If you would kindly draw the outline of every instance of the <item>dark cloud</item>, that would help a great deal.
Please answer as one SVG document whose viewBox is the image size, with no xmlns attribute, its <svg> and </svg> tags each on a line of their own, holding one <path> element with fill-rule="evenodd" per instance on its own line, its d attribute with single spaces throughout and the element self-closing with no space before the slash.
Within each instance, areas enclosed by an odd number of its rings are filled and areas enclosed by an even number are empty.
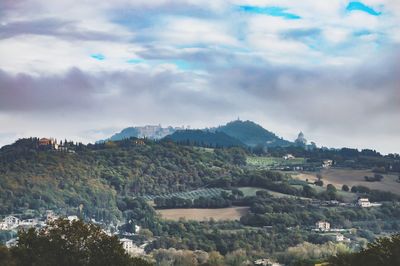
<svg viewBox="0 0 400 266">
<path fill-rule="evenodd" d="M 62 20 L 51 18 L 44 19 L 32 20 L 17 21 L 4 24 L 0 26 L 0 39 L 11 38 L 20 35 L 40 35 L 58 37 L 62 39 L 75 40 L 99 40 L 116 41 L 119 39 L 117 35 L 110 33 L 106 33 L 99 30 L 99 31 L 81 29 L 78 25 L 76 21 L 69 20 L 71 21 Z"/>
</svg>

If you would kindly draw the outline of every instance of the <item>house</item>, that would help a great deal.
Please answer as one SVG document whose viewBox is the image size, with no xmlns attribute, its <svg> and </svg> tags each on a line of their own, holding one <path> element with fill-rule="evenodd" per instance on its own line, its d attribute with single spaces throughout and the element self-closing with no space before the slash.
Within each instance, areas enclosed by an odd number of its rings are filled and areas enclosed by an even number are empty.
<svg viewBox="0 0 400 266">
<path fill-rule="evenodd" d="M 335 239 L 336 237 L 336 242 L 343 242 L 350 243 L 351 241 L 350 239 L 343 236 L 342 234 L 338 233 L 337 235 L 336 233 Z"/>
<path fill-rule="evenodd" d="M 287 154 L 282 157 L 284 160 L 288 160 L 295 159 L 295 158 L 296 157 L 291 154 Z"/>
<path fill-rule="evenodd" d="M 321 221 L 317 221 L 315 227 L 316 225 L 316 230 L 323 231 L 329 231 L 330 229 L 330 224 L 329 222 Z"/>
<path fill-rule="evenodd" d="M 18 239 L 17 238 L 13 238 L 9 240 L 6 242 L 6 247 L 9 248 L 16 246 L 18 242 Z"/>
<path fill-rule="evenodd" d="M 357 203 L 358 205 L 359 206 L 363 208 L 370 207 L 372 206 L 371 203 L 370 203 L 368 198 L 359 198 Z"/>
<path fill-rule="evenodd" d="M 333 164 L 333 160 L 323 160 L 322 167 L 323 168 L 330 168 Z"/>
<path fill-rule="evenodd" d="M 268 259 L 259 259 L 255 261 L 254 262 L 255 265 L 270 266 L 281 266 L 282 264 L 275 262 L 270 259 L 266 258 Z"/>
<path fill-rule="evenodd" d="M 129 253 L 132 251 L 133 247 L 133 241 L 130 239 L 126 238 L 122 238 L 121 240 L 120 238 L 120 242 L 121 242 L 124 249 Z"/>
<path fill-rule="evenodd" d="M 49 146 L 53 144 L 53 139 L 44 138 L 40 138 L 42 139 L 39 139 L 39 146 Z"/>
<path fill-rule="evenodd" d="M 139 247 L 138 246 L 134 244 L 132 240 L 127 238 L 124 238 L 120 239 L 121 244 L 122 242 L 123 247 L 126 251 L 128 253 L 134 255 L 140 255 L 145 253 L 144 248 L 145 245 L 143 245 Z"/>
<path fill-rule="evenodd" d="M 77 221 L 79 220 L 78 216 L 74 215 L 70 216 L 67 217 L 67 218 L 70 222 Z"/>
<path fill-rule="evenodd" d="M 139 232 L 141 228 L 140 226 L 136 225 L 135 226 L 135 232 L 136 234 L 139 233 Z"/>
<path fill-rule="evenodd" d="M 383 205 L 380 203 L 374 203 L 370 202 L 368 198 L 359 198 L 357 202 L 357 205 L 360 207 L 364 208 L 373 207 L 378 207 Z"/>
<path fill-rule="evenodd" d="M 28 219 L 20 221 L 19 226 L 25 228 L 31 228 L 37 226 L 39 223 L 37 219 Z"/>
<path fill-rule="evenodd" d="M 5 216 L 3 223 L 3 227 L 5 227 L 7 229 L 12 229 L 16 228 L 20 224 L 20 220 L 16 217 L 12 216 L 7 216 L 6 218 Z"/>
<path fill-rule="evenodd" d="M 143 139 L 137 139 L 133 141 L 134 144 L 140 146 L 141 146 L 145 145 L 145 143 Z"/>
<path fill-rule="evenodd" d="M 58 150 L 60 149 L 60 145 L 58 144 L 56 139 L 52 138 L 48 139 L 49 138 L 42 138 L 40 139 L 39 140 L 39 146 L 41 149 L 45 149 Z"/>
<path fill-rule="evenodd" d="M 47 210 L 46 213 L 46 223 L 52 222 L 58 219 L 60 217 L 56 215 L 55 214 L 52 210 Z"/>
<path fill-rule="evenodd" d="M 336 242 L 343 242 L 344 240 L 344 236 L 342 234 L 338 233 L 337 235 L 336 233 L 335 239 L 336 237 Z"/>
</svg>

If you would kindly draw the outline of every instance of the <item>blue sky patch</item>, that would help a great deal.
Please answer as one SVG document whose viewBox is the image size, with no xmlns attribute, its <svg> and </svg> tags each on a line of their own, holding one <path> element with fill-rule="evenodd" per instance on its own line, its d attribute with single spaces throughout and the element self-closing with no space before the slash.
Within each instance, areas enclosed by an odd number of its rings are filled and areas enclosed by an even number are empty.
<svg viewBox="0 0 400 266">
<path fill-rule="evenodd" d="M 91 54 L 90 56 L 95 59 L 101 61 L 105 60 L 105 56 L 103 54 L 97 53 L 99 54 Z"/>
<path fill-rule="evenodd" d="M 250 6 L 244 5 L 246 6 L 239 6 L 239 10 L 249 13 L 259 14 L 263 14 L 276 17 L 281 17 L 285 19 L 300 19 L 301 17 L 297 15 L 292 13 L 286 12 L 287 8 L 278 7 L 274 6 L 270 7 L 264 7 Z"/>
<path fill-rule="evenodd" d="M 367 30 L 358 30 L 360 31 L 356 31 L 352 34 L 357 37 L 363 36 L 370 35 L 373 33 L 371 31 Z"/>
<path fill-rule="evenodd" d="M 137 64 L 142 63 L 145 61 L 143 59 L 135 58 L 136 59 L 131 59 L 127 60 L 127 63 L 132 64 Z"/>
<path fill-rule="evenodd" d="M 370 7 L 366 5 L 361 2 L 350 2 L 347 7 L 346 10 L 350 12 L 353 11 L 361 11 L 369 14 L 374 16 L 378 16 L 381 15 L 381 12 L 378 12 L 371 7 Z"/>
</svg>

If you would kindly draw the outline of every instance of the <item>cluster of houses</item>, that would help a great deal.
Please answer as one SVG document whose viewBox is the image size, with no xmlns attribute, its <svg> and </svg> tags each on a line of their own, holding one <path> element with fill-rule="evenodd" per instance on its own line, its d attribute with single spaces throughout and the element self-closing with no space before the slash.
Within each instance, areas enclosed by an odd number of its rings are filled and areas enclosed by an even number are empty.
<svg viewBox="0 0 400 266">
<path fill-rule="evenodd" d="M 41 220 L 37 218 L 33 219 L 27 219 L 23 220 L 19 218 L 12 215 L 7 216 L 0 223 L 0 231 L 16 231 L 20 229 L 35 228 L 41 228 L 46 226 L 50 223 L 60 218 L 60 216 L 56 215 L 52 210 L 47 210 L 44 219 Z M 144 247 L 148 244 L 146 243 L 138 247 L 131 239 L 125 237 L 120 239 L 123 247 L 129 254 L 136 255 L 141 255 L 145 253 Z M 9 240 L 5 243 L 7 247 L 11 247 L 17 245 L 17 237 Z M 74 215 L 64 217 L 71 222 L 74 221 L 79 220 L 78 216 Z M 140 227 L 136 225 L 135 228 L 135 233 L 129 234 L 130 235 L 135 235 L 140 231 Z M 103 229 L 104 232 L 109 235 L 112 235 L 112 233 Z M 95 220 L 91 222 L 96 222 Z M 127 233 L 123 235 L 128 235 Z"/>
<path fill-rule="evenodd" d="M 40 149 L 52 150 L 57 151 L 65 152 L 74 153 L 75 151 L 71 149 L 64 145 L 63 145 L 62 141 L 58 142 L 56 139 L 52 138 L 40 138 L 38 144 Z"/>
</svg>

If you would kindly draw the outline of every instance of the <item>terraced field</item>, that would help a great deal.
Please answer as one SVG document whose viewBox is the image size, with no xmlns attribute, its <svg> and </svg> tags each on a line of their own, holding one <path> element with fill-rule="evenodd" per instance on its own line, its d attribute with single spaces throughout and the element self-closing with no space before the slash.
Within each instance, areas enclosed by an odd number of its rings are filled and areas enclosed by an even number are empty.
<svg viewBox="0 0 400 266">
<path fill-rule="evenodd" d="M 142 196 L 144 199 L 149 201 L 152 200 L 157 197 L 166 198 L 177 197 L 187 199 L 196 199 L 202 196 L 204 197 L 208 197 L 219 196 L 224 189 L 216 188 L 207 188 L 203 189 L 200 189 L 191 191 L 183 192 L 170 193 L 161 195 L 146 195 Z"/>
</svg>

